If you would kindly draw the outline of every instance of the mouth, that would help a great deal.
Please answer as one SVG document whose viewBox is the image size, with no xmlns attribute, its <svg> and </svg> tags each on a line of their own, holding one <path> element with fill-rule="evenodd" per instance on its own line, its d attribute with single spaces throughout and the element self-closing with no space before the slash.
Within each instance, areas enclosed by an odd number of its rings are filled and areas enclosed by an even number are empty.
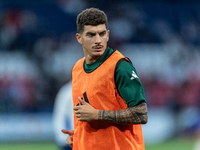
<svg viewBox="0 0 200 150">
<path fill-rule="evenodd" d="M 101 51 L 103 47 L 102 45 L 98 46 L 93 47 L 93 49 L 97 51 Z"/>
</svg>

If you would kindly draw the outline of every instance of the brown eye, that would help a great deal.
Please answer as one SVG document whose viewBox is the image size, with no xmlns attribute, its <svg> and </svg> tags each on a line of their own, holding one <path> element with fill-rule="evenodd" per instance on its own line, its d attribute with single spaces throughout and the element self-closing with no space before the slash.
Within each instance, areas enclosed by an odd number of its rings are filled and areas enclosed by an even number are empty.
<svg viewBox="0 0 200 150">
<path fill-rule="evenodd" d="M 88 33 L 88 36 L 91 37 L 95 36 L 95 34 L 93 33 Z"/>
<path fill-rule="evenodd" d="M 106 32 L 102 32 L 98 35 L 103 36 L 107 33 Z"/>
</svg>

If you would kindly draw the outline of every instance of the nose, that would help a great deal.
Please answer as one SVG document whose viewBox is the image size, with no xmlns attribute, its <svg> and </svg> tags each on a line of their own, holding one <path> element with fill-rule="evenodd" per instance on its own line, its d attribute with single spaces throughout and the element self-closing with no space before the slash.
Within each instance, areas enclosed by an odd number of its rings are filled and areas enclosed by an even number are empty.
<svg viewBox="0 0 200 150">
<path fill-rule="evenodd" d="M 101 43 L 101 39 L 99 35 L 97 33 L 95 40 L 96 45 L 97 44 Z"/>
</svg>

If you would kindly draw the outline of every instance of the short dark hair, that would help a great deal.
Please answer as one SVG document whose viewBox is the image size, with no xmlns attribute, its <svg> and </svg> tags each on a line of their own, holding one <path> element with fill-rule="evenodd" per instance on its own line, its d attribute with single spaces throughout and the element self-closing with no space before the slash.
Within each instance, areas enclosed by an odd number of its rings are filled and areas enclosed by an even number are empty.
<svg viewBox="0 0 200 150">
<path fill-rule="evenodd" d="M 77 25 L 77 32 L 81 34 L 84 30 L 84 26 L 87 25 L 98 26 L 96 25 L 104 24 L 106 25 L 106 29 L 108 29 L 107 17 L 105 13 L 102 11 L 96 8 L 90 8 L 88 9 L 87 9 L 81 12 L 77 17 L 76 23 Z"/>
</svg>

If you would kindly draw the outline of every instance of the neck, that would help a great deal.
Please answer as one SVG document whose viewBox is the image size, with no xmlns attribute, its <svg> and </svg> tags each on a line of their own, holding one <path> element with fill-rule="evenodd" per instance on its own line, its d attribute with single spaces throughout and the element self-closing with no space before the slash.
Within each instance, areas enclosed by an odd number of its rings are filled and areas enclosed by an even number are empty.
<svg viewBox="0 0 200 150">
<path fill-rule="evenodd" d="M 94 62 L 100 57 L 88 57 L 90 58 L 86 57 L 85 56 L 86 64 L 89 64 Z"/>
</svg>

